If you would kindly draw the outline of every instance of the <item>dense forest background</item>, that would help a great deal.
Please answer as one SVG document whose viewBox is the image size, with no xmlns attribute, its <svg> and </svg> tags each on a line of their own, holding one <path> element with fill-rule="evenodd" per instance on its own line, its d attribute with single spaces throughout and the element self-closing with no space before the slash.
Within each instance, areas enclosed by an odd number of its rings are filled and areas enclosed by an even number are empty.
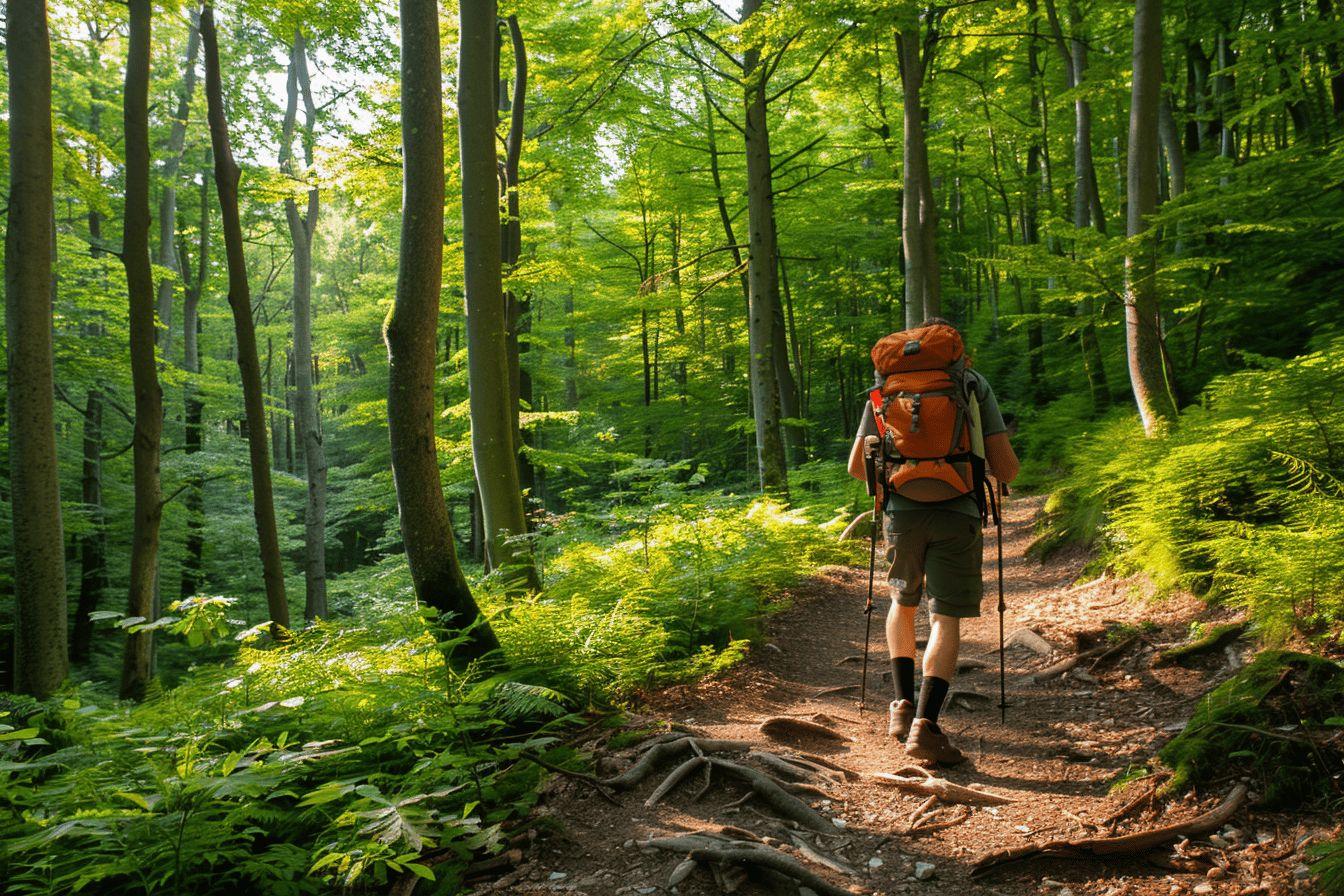
<svg viewBox="0 0 1344 896">
<path fill-rule="evenodd" d="M 1018 427 L 1026 487 L 1050 491 L 1039 550 L 1081 540 L 1098 546 L 1098 568 L 1145 569 L 1157 584 L 1245 607 L 1265 639 L 1338 644 L 1344 604 L 1344 11 L 1333 0 L 1030 0 L 1026 2 L 886 3 L 467 3 L 438 17 L 433 3 L 231 2 L 218 9 L 80 0 L 49 8 L 50 98 L 19 97 L 41 88 L 40 4 L 8 3 L 6 150 L 31 160 L 34 109 L 50 109 L 51 208 L 39 214 L 7 172 L 8 411 L 0 425 L 0 502 L 15 536 L 0 539 L 1 684 L 6 838 L 13 892 L 47 892 L 80 880 L 140 893 L 221 869 L 269 892 L 311 892 L 323 874 L 354 884 L 412 869 L 425 839 L 485 850 L 531 792 L 551 720 L 741 656 L 773 594 L 823 563 L 854 559 L 835 537 L 867 500 L 842 467 L 872 375 L 869 348 L 879 337 L 936 313 L 954 320 Z M 195 845 L 150 835 L 184 800 L 203 813 Z M 253 827 L 299 803 L 291 835 L 255 852 Z M 38 302 L 15 262 L 46 255 L 53 272 Z M 124 797 L 117 811 L 76 819 L 81 792 Z M 507 662 L 466 671 L 453 663 L 498 639 Z M 48 393 L 49 449 L 20 428 Z M 448 779 L 471 793 L 407 803 Z M 59 487 L 59 505 L 32 501 L 38 479 Z M 62 782 L 40 814 L 29 787 Z M 48 388 L 36 374 L 49 324 Z M 478 603 L 490 621 L 461 633 Z"/>
</svg>

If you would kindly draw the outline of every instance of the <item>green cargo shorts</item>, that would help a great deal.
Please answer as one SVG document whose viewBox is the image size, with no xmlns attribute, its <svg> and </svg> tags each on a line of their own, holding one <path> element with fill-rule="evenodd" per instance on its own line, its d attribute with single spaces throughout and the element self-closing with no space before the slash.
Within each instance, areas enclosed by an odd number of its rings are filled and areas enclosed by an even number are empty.
<svg viewBox="0 0 1344 896">
<path fill-rule="evenodd" d="M 982 561 L 983 536 L 979 519 L 958 511 L 943 509 L 915 510 L 890 510 L 885 514 L 886 554 L 889 565 L 888 582 L 892 599 L 903 606 L 917 606 L 927 589 L 933 613 L 958 618 L 978 617 L 983 594 Z"/>
</svg>

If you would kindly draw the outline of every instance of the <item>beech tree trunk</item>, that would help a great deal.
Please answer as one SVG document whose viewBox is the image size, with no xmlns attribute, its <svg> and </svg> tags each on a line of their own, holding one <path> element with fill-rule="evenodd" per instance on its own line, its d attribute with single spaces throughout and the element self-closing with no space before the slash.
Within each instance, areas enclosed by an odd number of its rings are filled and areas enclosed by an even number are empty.
<svg viewBox="0 0 1344 896">
<path fill-rule="evenodd" d="M 1158 187 L 1158 118 L 1162 71 L 1161 0 L 1136 0 L 1133 42 L 1133 76 L 1130 117 L 1127 186 L 1127 235 L 1132 241 L 1148 230 L 1148 218 L 1156 211 Z M 1132 388 L 1146 434 L 1156 436 L 1175 421 L 1176 410 L 1162 355 L 1162 337 L 1156 279 L 1156 241 L 1145 240 L 1125 258 L 1125 313 L 1127 356 Z"/>
<path fill-rule="evenodd" d="M 125 203 L 122 260 L 126 271 L 129 305 L 129 330 L 131 371 L 135 398 L 133 454 L 134 516 L 130 569 L 128 616 L 150 619 L 155 606 L 160 523 L 162 512 L 159 463 L 163 420 L 162 399 L 155 354 L 156 338 L 154 288 L 149 253 L 149 170 L 148 93 L 151 45 L 150 0 L 129 0 L 129 39 L 123 101 L 125 161 Z M 121 698 L 142 700 L 152 674 L 152 632 L 129 633 L 123 660 Z"/>
<path fill-rule="evenodd" d="M 315 359 L 312 347 L 312 243 L 319 212 L 319 189 L 312 184 L 307 191 L 306 213 L 301 213 L 292 195 L 285 199 L 285 213 L 293 247 L 292 278 L 293 347 L 295 385 L 294 394 L 294 428 L 307 483 L 305 510 L 305 619 L 309 621 L 328 615 L 326 578 L 325 523 L 327 496 L 327 465 L 314 374 Z M 282 144 L 279 157 L 282 170 L 292 178 L 298 177 L 294 170 L 292 147 L 300 95 L 305 111 L 302 139 L 307 177 L 312 177 L 314 154 L 314 130 L 317 112 L 311 93 L 305 39 L 297 28 L 292 43 Z"/>
<path fill-rule="evenodd" d="M 181 270 L 176 249 L 177 178 L 184 147 L 187 123 L 196 77 L 196 60 L 199 42 L 198 13 L 193 12 L 184 56 L 183 73 L 177 94 L 177 106 L 170 130 L 168 145 L 164 154 L 162 183 L 159 207 L 159 235 L 157 264 L 180 276 Z M 161 356 L 166 360 L 170 354 L 172 327 L 172 311 L 175 276 L 163 276 L 158 283 L 158 318 L 163 327 L 159 332 L 159 348 Z"/>
<path fill-rule="evenodd" d="M 506 316 L 501 277 L 501 229 L 495 144 L 494 55 L 496 4 L 491 0 L 461 4 L 458 98 L 459 143 L 461 158 L 464 277 L 466 295 L 470 407 L 474 467 L 481 494 L 487 558 L 492 569 L 499 569 L 515 587 L 536 588 L 538 583 L 528 547 L 514 435 L 513 400 L 506 337 Z"/>
<path fill-rule="evenodd" d="M 64 544 L 55 435 L 52 318 L 52 248 L 54 244 L 53 157 L 51 102 L 51 56 L 45 3 L 10 1 L 6 8 L 6 48 L 9 95 L 9 187 L 5 257 L 7 352 L 7 410 L 11 514 L 13 531 L 15 574 L 14 689 L 43 699 L 61 686 L 68 669 Z"/>
<path fill-rule="evenodd" d="M 88 659 L 92 640 L 93 624 L 89 614 L 97 610 L 108 584 L 106 565 L 106 532 L 102 498 L 102 425 L 103 403 L 101 391 L 95 388 L 88 391 L 83 416 L 83 450 L 81 488 L 81 500 L 88 516 L 87 529 L 79 538 L 81 573 L 80 588 L 70 642 L 70 659 L 72 663 L 83 663 Z"/>
<path fill-rule="evenodd" d="M 481 616 L 458 562 L 451 525 L 442 490 L 436 446 L 435 422 L 438 416 L 435 400 L 436 348 L 442 268 L 444 202 L 444 165 L 442 89 L 439 19 L 436 0 L 401 0 L 401 97 L 403 172 L 403 205 L 396 297 L 384 328 L 389 360 L 388 426 L 401 529 L 417 599 L 438 611 L 440 624 L 450 631 L 471 628 L 460 652 L 469 659 L 479 658 L 499 647 L 493 631 Z M 489 42 L 484 48 L 489 65 Z"/>
<path fill-rule="evenodd" d="M 749 314 L 748 321 L 751 381 L 759 475 L 763 492 L 788 496 L 787 469 L 780 421 L 779 388 L 775 362 L 774 334 L 778 284 L 771 156 L 767 117 L 767 68 L 762 63 L 759 46 L 752 45 L 743 52 L 746 106 L 745 133 L 747 172 L 749 247 L 748 256 Z M 743 21 L 760 10 L 761 0 L 745 0 L 742 6 Z"/>
<path fill-rule="evenodd" d="M 198 264 L 195 278 L 187 280 L 183 303 L 183 339 L 184 369 L 187 374 L 184 390 L 184 452 L 189 456 L 199 453 L 203 447 L 204 435 L 202 423 L 204 405 L 196 384 L 201 368 L 199 338 L 201 327 L 199 309 L 208 270 L 210 224 L 209 215 L 210 159 L 208 154 L 202 167 L 199 199 L 200 217 L 198 236 Z M 204 476 L 197 470 L 192 473 L 192 481 L 184 497 L 187 513 L 186 556 L 183 563 L 180 596 L 186 598 L 198 593 L 203 573 L 203 557 L 205 524 L 203 496 Z M 183 268 L 191 267 L 184 260 Z"/>
<path fill-rule="evenodd" d="M 234 323 L 237 357 L 247 422 L 255 520 L 258 537 L 272 636 L 280 640 L 291 625 L 275 516 L 262 384 L 238 202 L 238 185 L 241 172 L 232 154 L 223 101 L 216 31 L 212 7 L 207 4 L 201 12 L 200 27 L 205 49 L 206 99 L 215 166 L 214 174 L 221 213 L 229 284 L 228 297 Z"/>
<path fill-rule="evenodd" d="M 506 91 L 496 63 L 496 75 L 500 89 L 499 112 L 509 112 L 509 126 L 504 145 L 505 153 L 500 166 L 500 186 L 506 218 L 501 224 L 501 253 L 502 277 L 510 276 L 519 262 L 521 251 L 521 227 L 518 185 L 524 126 L 528 74 L 526 48 L 516 16 L 510 15 L 500 26 L 508 29 L 514 60 L 514 75 L 511 97 Z M 521 489 L 535 496 L 536 473 L 525 450 L 531 438 L 521 425 L 521 410 L 524 405 L 531 407 L 532 391 L 530 372 L 521 365 L 522 356 L 528 349 L 528 333 L 530 329 L 531 302 L 527 295 L 517 296 L 511 289 L 503 290 L 506 312 L 506 344 L 508 355 L 512 424 Z"/>
<path fill-rule="evenodd" d="M 902 84 L 903 120 L 902 248 L 905 267 L 905 315 L 907 328 L 916 326 L 924 320 L 941 314 L 941 291 L 936 242 L 937 216 L 928 161 L 921 94 L 925 75 L 926 61 L 919 24 L 915 23 L 901 28 L 897 33 L 899 67 Z"/>
</svg>

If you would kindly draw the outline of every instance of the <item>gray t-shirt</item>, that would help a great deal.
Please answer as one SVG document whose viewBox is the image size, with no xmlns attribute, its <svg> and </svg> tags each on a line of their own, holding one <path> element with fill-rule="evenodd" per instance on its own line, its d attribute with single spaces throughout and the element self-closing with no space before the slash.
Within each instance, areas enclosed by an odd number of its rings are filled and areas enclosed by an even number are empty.
<svg viewBox="0 0 1344 896">
<path fill-rule="evenodd" d="M 974 370 L 968 370 L 967 375 L 973 382 L 979 406 L 981 423 L 984 437 L 1006 432 L 1007 428 L 991 386 L 982 374 Z M 939 502 L 920 502 L 895 494 L 889 494 L 887 502 L 886 511 L 945 509 L 965 513 L 979 519 L 979 509 L 973 496 L 965 495 Z M 865 397 L 857 438 L 878 435 L 871 402 Z"/>
</svg>

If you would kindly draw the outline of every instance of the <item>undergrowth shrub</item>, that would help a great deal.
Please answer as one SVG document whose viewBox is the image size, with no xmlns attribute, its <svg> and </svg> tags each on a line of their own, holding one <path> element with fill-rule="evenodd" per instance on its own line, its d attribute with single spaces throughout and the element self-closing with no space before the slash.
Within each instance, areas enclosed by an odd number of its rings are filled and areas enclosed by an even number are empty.
<svg viewBox="0 0 1344 896">
<path fill-rule="evenodd" d="M 1344 667 L 1332 661 L 1307 654 L 1269 649 L 1202 699 L 1185 728 L 1159 751 L 1160 758 L 1175 773 L 1169 786 L 1175 791 L 1241 775 L 1253 775 L 1266 805 L 1294 807 L 1337 797 L 1339 768 L 1344 767 L 1344 756 L 1336 739 L 1328 736 L 1344 722 Z"/>
<path fill-rule="evenodd" d="M 1297 629 L 1314 635 L 1344 631 L 1344 390 L 1344 342 L 1335 342 L 1324 350 L 1288 361 L 1255 358 L 1258 367 L 1213 380 L 1198 405 L 1185 409 L 1174 432 L 1160 439 L 1145 439 L 1132 411 L 1115 411 L 1087 427 L 1068 444 L 1069 465 L 1047 502 L 1035 550 L 1043 554 L 1071 540 L 1097 544 L 1104 561 L 1123 573 L 1143 569 L 1160 589 L 1187 588 L 1247 609 L 1265 636 L 1282 637 Z"/>
<path fill-rule="evenodd" d="M 722 502 L 665 506 L 643 526 L 611 544 L 577 543 L 562 549 L 548 560 L 546 588 L 540 595 L 520 600 L 491 596 L 487 601 L 498 613 L 493 622 L 509 656 L 525 665 L 548 669 L 548 679 L 562 689 L 589 699 L 624 695 L 641 686 L 685 678 L 722 667 L 741 656 L 749 639 L 758 632 L 762 616 L 781 606 L 773 598 L 821 565 L 853 559 L 854 547 L 837 543 L 837 525 L 819 526 L 801 511 L 787 509 L 771 500 L 726 499 Z"/>
<path fill-rule="evenodd" d="M 511 660 L 507 676 L 450 668 L 432 634 L 432 611 L 415 607 L 404 563 L 389 560 L 331 584 L 333 599 L 353 613 L 297 632 L 288 643 L 257 646 L 266 624 L 244 630 L 231 597 L 197 597 L 174 604 L 168 617 L 145 624 L 186 641 L 203 661 L 142 705 L 123 704 L 90 685 L 74 687 L 45 703 L 13 696 L 0 706 L 0 879 L 7 894 L 306 894 L 387 892 L 393 876 L 423 876 L 418 893 L 452 893 L 472 855 L 502 849 L 512 825 L 535 802 L 541 765 L 573 763 L 575 756 L 556 739 L 587 703 L 610 703 L 641 686 L 717 669 L 738 659 L 783 590 L 822 564 L 850 559 L 853 547 L 836 543 L 838 520 L 825 526 L 768 500 L 693 496 L 662 488 L 659 500 L 610 518 L 618 534 L 606 543 L 588 540 L 550 546 L 544 595 L 518 600 L 477 589 Z M 599 531 L 591 520 L 578 531 Z"/>
</svg>

